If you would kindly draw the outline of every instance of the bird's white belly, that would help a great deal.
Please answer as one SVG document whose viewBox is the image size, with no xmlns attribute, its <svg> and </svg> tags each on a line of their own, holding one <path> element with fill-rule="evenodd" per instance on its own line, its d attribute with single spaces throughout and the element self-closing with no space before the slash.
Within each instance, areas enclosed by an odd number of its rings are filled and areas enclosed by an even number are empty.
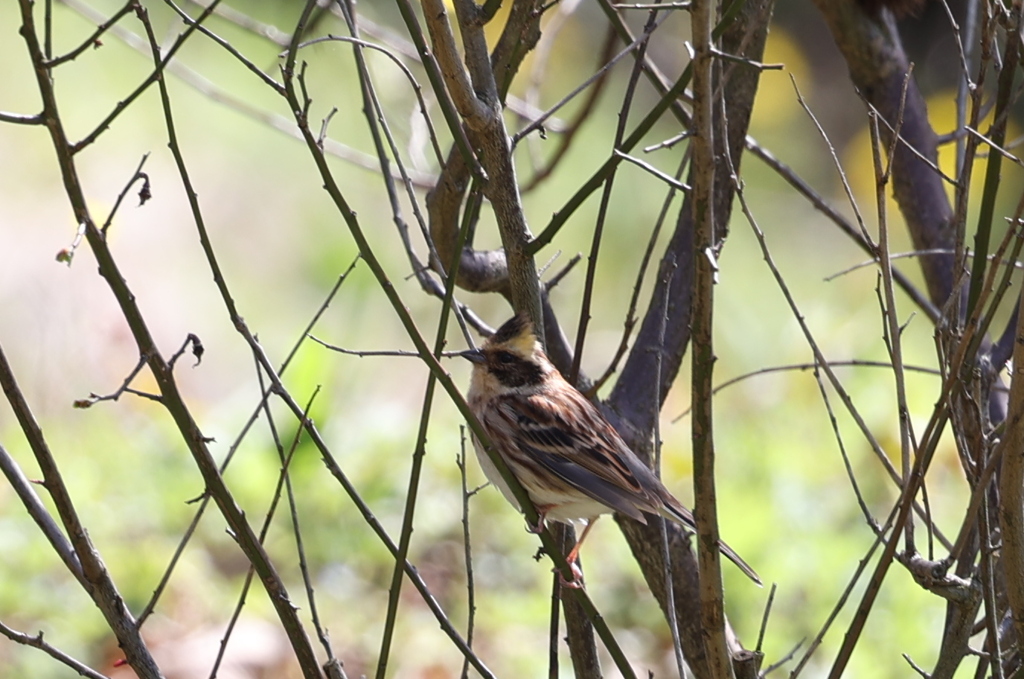
<svg viewBox="0 0 1024 679">
<path fill-rule="evenodd" d="M 593 518 L 599 515 L 612 512 L 610 508 L 577 492 L 570 494 L 549 487 L 550 481 L 535 483 L 519 478 L 521 484 L 527 487 L 530 498 L 538 509 L 547 508 L 545 519 L 568 523 Z M 488 480 L 502 492 L 503 496 L 517 509 L 522 511 L 519 503 L 487 453 L 474 436 L 473 441 L 478 460 Z"/>
</svg>

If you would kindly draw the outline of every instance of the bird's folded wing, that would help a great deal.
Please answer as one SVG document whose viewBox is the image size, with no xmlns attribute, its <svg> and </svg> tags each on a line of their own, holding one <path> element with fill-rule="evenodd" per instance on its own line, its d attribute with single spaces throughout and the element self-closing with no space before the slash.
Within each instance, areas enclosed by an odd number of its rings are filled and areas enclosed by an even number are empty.
<svg viewBox="0 0 1024 679">
<path fill-rule="evenodd" d="M 628 464 L 618 446 L 626 447 L 618 436 L 581 394 L 571 414 L 555 409 L 549 400 L 537 395 L 527 397 L 517 395 L 502 399 L 498 409 L 509 421 L 509 427 L 518 447 L 545 468 L 590 497 L 636 520 L 646 523 L 643 512 L 658 514 L 658 509 Z M 569 416 L 579 418 L 570 422 Z M 626 455 L 633 455 L 626 449 Z"/>
</svg>

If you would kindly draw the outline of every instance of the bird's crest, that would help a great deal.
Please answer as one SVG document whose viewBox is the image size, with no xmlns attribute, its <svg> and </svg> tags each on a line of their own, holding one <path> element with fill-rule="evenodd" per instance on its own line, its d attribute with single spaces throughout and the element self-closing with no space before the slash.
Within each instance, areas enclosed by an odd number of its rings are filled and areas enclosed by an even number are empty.
<svg viewBox="0 0 1024 679">
<path fill-rule="evenodd" d="M 502 325 L 489 339 L 490 345 L 503 345 L 523 357 L 532 357 L 537 340 L 532 323 L 526 313 L 521 311 Z"/>
</svg>

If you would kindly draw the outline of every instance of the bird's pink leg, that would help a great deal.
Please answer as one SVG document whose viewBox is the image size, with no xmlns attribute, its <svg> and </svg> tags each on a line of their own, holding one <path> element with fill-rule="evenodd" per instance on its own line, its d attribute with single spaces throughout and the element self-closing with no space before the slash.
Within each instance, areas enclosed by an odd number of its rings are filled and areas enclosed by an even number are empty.
<svg viewBox="0 0 1024 679">
<path fill-rule="evenodd" d="M 536 525 L 531 525 L 527 520 L 527 531 L 534 534 L 538 534 L 542 532 L 545 526 L 545 519 L 547 511 L 550 510 L 551 506 L 536 506 L 538 514 L 538 521 Z"/>
<path fill-rule="evenodd" d="M 593 517 L 588 520 L 587 525 L 578 539 L 576 544 L 566 557 L 566 560 L 571 564 L 575 563 L 578 557 L 579 551 L 583 543 L 594 524 L 599 517 Z"/>
<path fill-rule="evenodd" d="M 575 588 L 583 588 L 583 575 L 577 562 L 580 549 L 589 532 L 599 517 L 593 517 L 588 520 L 587 525 L 580 536 L 572 550 L 566 556 L 566 560 L 572 570 L 573 576 L 573 581 L 566 582 L 559 569 L 559 575 L 560 585 L 564 587 Z"/>
</svg>

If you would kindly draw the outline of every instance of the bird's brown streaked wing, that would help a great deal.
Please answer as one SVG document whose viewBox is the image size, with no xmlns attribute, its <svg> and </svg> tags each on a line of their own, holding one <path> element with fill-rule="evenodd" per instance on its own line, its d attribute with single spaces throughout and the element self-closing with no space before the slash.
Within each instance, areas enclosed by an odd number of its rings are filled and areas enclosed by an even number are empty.
<svg viewBox="0 0 1024 679">
<path fill-rule="evenodd" d="M 498 398 L 497 409 L 508 422 L 508 429 L 518 448 L 544 467 L 595 500 L 638 521 L 646 523 L 643 512 L 658 514 L 660 509 L 651 499 L 646 489 L 614 446 L 618 437 L 583 397 L 578 398 L 587 406 L 578 406 L 574 413 L 587 415 L 587 422 L 569 422 L 553 407 L 550 400 L 538 395 L 525 397 L 519 395 Z M 606 429 L 603 436 L 595 434 L 602 428 Z"/>
</svg>

